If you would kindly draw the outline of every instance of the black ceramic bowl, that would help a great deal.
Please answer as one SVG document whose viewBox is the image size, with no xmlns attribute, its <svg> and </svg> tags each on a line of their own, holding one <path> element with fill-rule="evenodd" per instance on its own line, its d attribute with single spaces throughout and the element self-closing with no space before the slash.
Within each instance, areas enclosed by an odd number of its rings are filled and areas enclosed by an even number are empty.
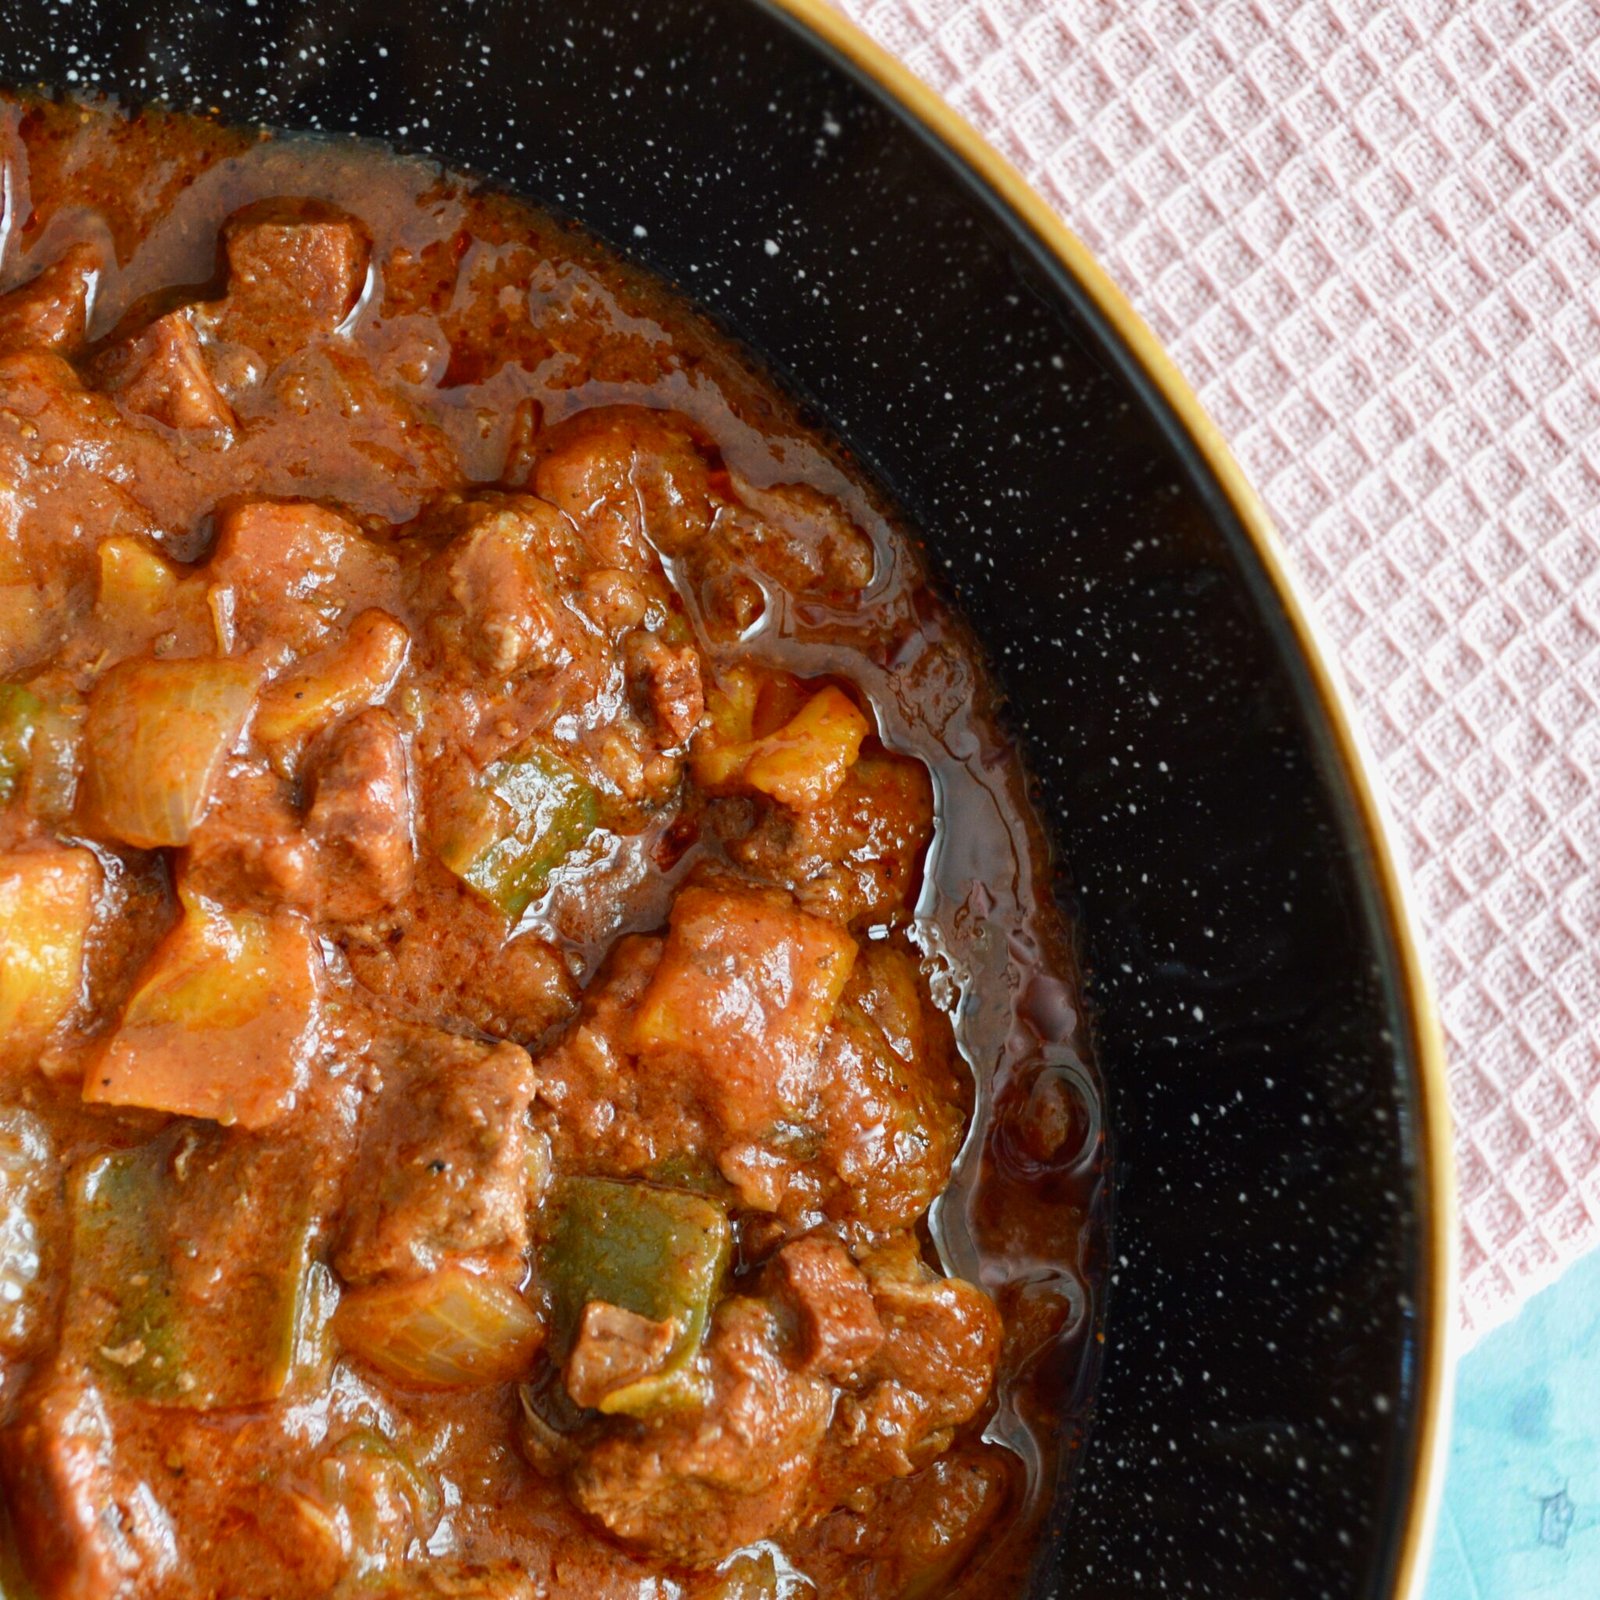
<svg viewBox="0 0 1600 1600">
<path fill-rule="evenodd" d="M 387 0 L 260 0 L 188 7 L 146 0 L 6 0 L 0 7 L 0 81 L 199 104 L 231 117 L 375 136 L 436 153 L 563 212 L 679 286 L 751 347 L 858 457 L 924 537 L 997 666 L 1076 893 L 1116 1154 L 1103 1376 L 1078 1471 L 1063 1485 L 1028 1592 L 1032 1596 L 1393 1597 L 1419 1583 L 1446 1380 L 1451 1205 L 1440 1051 L 1389 851 L 1345 712 L 1291 590 L 1265 519 L 1188 389 L 1078 243 L 964 125 L 816 0 L 498 0 L 406 6 Z"/>
</svg>

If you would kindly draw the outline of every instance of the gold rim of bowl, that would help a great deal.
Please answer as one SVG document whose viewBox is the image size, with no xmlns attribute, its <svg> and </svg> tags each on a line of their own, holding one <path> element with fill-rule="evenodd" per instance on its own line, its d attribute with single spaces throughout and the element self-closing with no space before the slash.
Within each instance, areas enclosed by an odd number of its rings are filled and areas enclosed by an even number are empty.
<svg viewBox="0 0 1600 1600">
<path fill-rule="evenodd" d="M 1444 1038 L 1424 959 L 1422 939 L 1389 818 L 1343 683 L 1296 582 L 1275 527 L 1214 422 L 1153 333 L 1094 257 L 1037 191 L 953 107 L 824 0 L 765 0 L 840 55 L 930 137 L 969 169 L 1077 284 L 1170 410 L 1198 458 L 1228 501 L 1293 633 L 1346 785 L 1389 940 L 1410 1055 L 1416 1062 L 1417 1147 L 1422 1165 L 1416 1184 L 1422 1275 L 1414 1400 L 1417 1434 L 1393 1567 L 1392 1600 L 1418 1600 L 1425 1581 L 1447 1451 L 1456 1323 L 1456 1201 Z"/>
</svg>

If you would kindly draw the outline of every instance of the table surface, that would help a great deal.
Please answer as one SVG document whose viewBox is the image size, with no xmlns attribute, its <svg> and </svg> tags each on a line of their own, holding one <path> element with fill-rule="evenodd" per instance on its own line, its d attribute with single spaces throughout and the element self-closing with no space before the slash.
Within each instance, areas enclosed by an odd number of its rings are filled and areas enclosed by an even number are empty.
<svg viewBox="0 0 1600 1600">
<path fill-rule="evenodd" d="M 1355 698 L 1416 885 L 1449 1044 L 1463 1219 L 1461 1321 L 1469 1338 L 1483 1334 L 1600 1240 L 1600 5 L 1593 0 L 838 0 L 844 10 L 964 112 L 1064 215 L 1167 344 L 1268 503 Z"/>
</svg>

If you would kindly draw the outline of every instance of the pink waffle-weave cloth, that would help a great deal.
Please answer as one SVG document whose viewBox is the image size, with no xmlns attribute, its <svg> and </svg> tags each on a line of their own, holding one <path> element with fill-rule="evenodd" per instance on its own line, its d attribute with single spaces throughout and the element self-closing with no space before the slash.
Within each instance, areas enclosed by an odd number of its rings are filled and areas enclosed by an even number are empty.
<svg viewBox="0 0 1600 1600">
<path fill-rule="evenodd" d="M 1092 249 L 1175 357 L 1267 502 L 1354 694 L 1414 879 L 1448 1040 L 1462 1218 L 1462 1323 L 1470 1338 L 1498 1323 L 1600 1238 L 1600 5 L 1594 0 L 837 0 L 842 9 L 967 116 L 1026 175 Z"/>
</svg>

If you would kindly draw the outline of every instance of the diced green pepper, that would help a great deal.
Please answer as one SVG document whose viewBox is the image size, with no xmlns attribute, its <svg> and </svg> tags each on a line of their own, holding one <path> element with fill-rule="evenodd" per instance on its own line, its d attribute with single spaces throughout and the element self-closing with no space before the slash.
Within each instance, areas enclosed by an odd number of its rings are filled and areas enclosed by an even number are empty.
<svg viewBox="0 0 1600 1600">
<path fill-rule="evenodd" d="M 238 1201 L 264 1182 L 248 1151 L 179 1126 L 145 1146 L 95 1157 L 71 1174 L 72 1266 L 65 1320 L 67 1340 L 107 1385 L 129 1396 L 162 1405 L 204 1410 L 263 1404 L 280 1398 L 322 1362 L 331 1288 L 329 1274 L 312 1258 L 313 1221 L 284 1197 L 293 1190 L 278 1184 L 270 1220 L 250 1228 L 244 1245 L 227 1231 L 244 1215 Z"/>
<path fill-rule="evenodd" d="M 37 695 L 18 685 L 0 684 L 0 804 L 11 798 L 28 766 L 29 753 L 42 705 Z"/>
<path fill-rule="evenodd" d="M 598 823 L 599 809 L 597 792 L 557 755 L 534 746 L 520 754 L 491 766 L 441 835 L 438 846 L 444 863 L 470 886 L 515 920 L 543 890 L 552 872 L 591 837 Z"/>
<path fill-rule="evenodd" d="M 608 1396 L 601 1410 L 638 1416 L 662 1409 L 694 1394 L 692 1371 L 729 1258 L 732 1235 L 724 1208 L 699 1194 L 641 1183 L 589 1178 L 568 1178 L 556 1183 L 546 1210 L 554 1222 L 540 1253 L 541 1276 L 552 1302 L 554 1353 L 563 1362 L 570 1351 L 585 1307 L 591 1301 L 605 1302 L 654 1321 L 672 1321 L 678 1334 L 665 1361 L 654 1374 Z"/>
</svg>

